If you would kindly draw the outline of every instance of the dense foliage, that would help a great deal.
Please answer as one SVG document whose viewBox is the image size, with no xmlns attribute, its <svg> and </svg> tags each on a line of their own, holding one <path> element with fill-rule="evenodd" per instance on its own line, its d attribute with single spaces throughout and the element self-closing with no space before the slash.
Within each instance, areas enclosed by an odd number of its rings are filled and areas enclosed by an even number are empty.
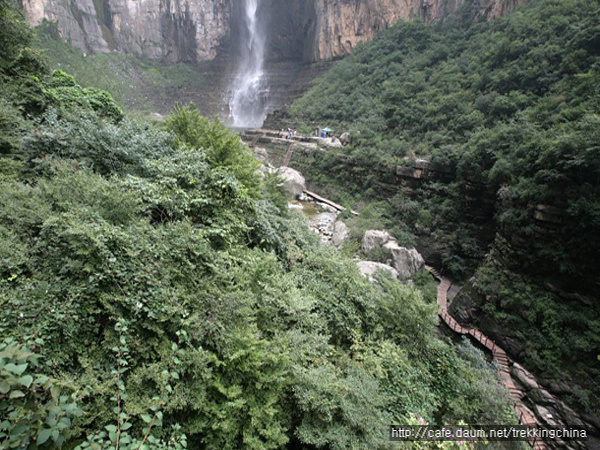
<svg viewBox="0 0 600 450">
<path fill-rule="evenodd" d="M 600 342 L 600 312 L 597 299 L 600 235 L 600 11 L 598 1 L 577 0 L 533 0 L 512 13 L 491 22 L 472 21 L 468 3 L 456 19 L 445 24 L 400 23 L 360 48 L 351 56 L 337 65 L 290 108 L 291 119 L 307 126 L 326 124 L 339 131 L 351 130 L 352 144 L 342 151 L 344 158 L 331 151 L 305 170 L 330 190 L 350 192 L 346 200 L 377 201 L 378 218 L 403 242 L 416 242 L 449 273 L 464 279 L 474 272 L 492 243 L 501 268 L 490 267 L 478 290 L 486 311 L 498 310 L 494 318 L 507 333 L 527 342 L 524 353 L 530 364 L 561 377 L 563 369 L 576 367 L 578 379 L 596 394 L 600 393 L 600 377 L 596 357 Z M 401 176 L 422 163 L 421 158 L 430 161 L 421 180 Z M 500 273 L 508 268 L 524 278 L 515 283 Z"/>
<path fill-rule="evenodd" d="M 421 417 L 428 421 L 511 422 L 513 412 L 494 368 L 467 342 L 457 347 L 437 337 L 435 306 L 416 289 L 380 275 L 378 285 L 365 282 L 353 261 L 320 244 L 301 217 L 290 211 L 274 177 L 260 178 L 251 152 L 220 124 L 203 119 L 193 107 L 177 107 L 161 129 L 129 120 L 106 92 L 81 87 L 65 72 L 49 72 L 40 56 L 29 52 L 24 29 L 12 2 L 0 0 L 0 29 L 13 47 L 2 45 L 2 147 L 0 157 L 0 328 L 5 339 L 0 344 L 0 448 L 153 449 L 238 449 L 261 450 L 287 448 L 389 449 L 388 424 Z M 456 448 L 459 444 L 448 442 L 443 448 Z"/>
<path fill-rule="evenodd" d="M 537 203 L 564 206 L 576 227 L 552 243 L 561 246 L 546 256 L 553 259 L 561 273 L 593 272 L 599 250 L 593 237 L 598 230 L 597 204 L 592 202 L 598 195 L 598 156 L 597 143 L 599 98 L 598 49 L 598 6 L 596 2 L 539 0 L 507 16 L 490 23 L 452 23 L 437 27 L 416 23 L 402 23 L 357 50 L 355 54 L 335 67 L 302 98 L 293 104 L 290 112 L 300 120 L 329 124 L 339 130 L 350 129 L 357 132 L 350 154 L 359 162 L 377 161 L 386 166 L 405 163 L 404 156 L 422 155 L 458 171 L 458 181 L 481 182 L 503 188 L 503 198 L 509 204 L 497 220 L 506 232 L 527 238 L 532 232 L 528 218 Z M 529 267 L 541 256 L 535 253 L 527 263 Z M 376 172 L 364 184 L 373 186 Z M 460 200 L 454 197 L 456 205 L 460 211 Z"/>
</svg>

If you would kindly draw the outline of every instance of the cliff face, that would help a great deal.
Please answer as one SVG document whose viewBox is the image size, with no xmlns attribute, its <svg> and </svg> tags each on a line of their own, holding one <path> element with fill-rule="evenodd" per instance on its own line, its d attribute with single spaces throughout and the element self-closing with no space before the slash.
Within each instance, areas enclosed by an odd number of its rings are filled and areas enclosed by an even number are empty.
<svg viewBox="0 0 600 450">
<path fill-rule="evenodd" d="M 502 15 L 511 10 L 514 6 L 525 3 L 526 0 L 481 0 L 473 3 L 469 0 L 314 0 L 315 14 L 315 31 L 310 56 L 313 61 L 332 59 L 350 54 L 357 43 L 371 39 L 379 30 L 387 28 L 399 20 L 408 20 L 417 18 L 429 22 L 433 22 L 446 19 L 466 4 L 472 4 L 471 11 L 472 16 L 484 16 L 491 19 Z"/>
<path fill-rule="evenodd" d="M 45 19 L 57 23 L 59 34 L 77 47 L 91 53 L 118 51 L 140 55 L 169 63 L 182 62 L 197 62 L 215 59 L 219 45 L 226 44 L 231 33 L 231 13 L 233 0 L 22 0 L 30 24 L 38 25 Z M 334 59 L 349 54 L 358 42 L 371 39 L 377 31 L 386 28 L 401 19 L 419 18 L 428 21 L 444 20 L 470 0 L 263 0 L 261 9 L 269 18 L 270 60 L 320 61 Z M 499 16 L 527 0 L 478 0 L 471 13 L 491 18 Z"/>
<path fill-rule="evenodd" d="M 39 24 L 45 19 L 56 23 L 61 36 L 70 41 L 74 46 L 91 53 L 101 53 L 115 50 L 144 56 L 169 63 L 182 62 L 195 62 L 212 59 L 216 56 L 218 46 L 222 38 L 228 35 L 231 10 L 229 0 L 23 0 L 23 4 L 29 23 L 34 26 Z"/>
</svg>

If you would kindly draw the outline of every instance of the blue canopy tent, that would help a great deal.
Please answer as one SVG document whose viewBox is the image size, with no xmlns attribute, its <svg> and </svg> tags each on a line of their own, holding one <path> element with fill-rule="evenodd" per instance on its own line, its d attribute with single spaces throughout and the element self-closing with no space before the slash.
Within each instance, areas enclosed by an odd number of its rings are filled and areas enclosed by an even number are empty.
<svg viewBox="0 0 600 450">
<path fill-rule="evenodd" d="M 333 130 L 327 127 L 321 129 L 321 137 L 324 138 L 328 137 L 329 133 L 333 132 Z"/>
</svg>

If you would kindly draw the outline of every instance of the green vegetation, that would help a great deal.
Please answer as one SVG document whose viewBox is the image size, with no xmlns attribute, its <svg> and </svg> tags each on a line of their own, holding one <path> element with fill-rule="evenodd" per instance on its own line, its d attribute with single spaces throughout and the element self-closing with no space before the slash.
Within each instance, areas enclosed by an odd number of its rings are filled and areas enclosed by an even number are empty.
<svg viewBox="0 0 600 450">
<path fill-rule="evenodd" d="M 525 350 L 528 364 L 539 373 L 555 374 L 560 377 L 573 376 L 579 384 L 566 396 L 568 401 L 587 413 L 595 413 L 598 405 L 596 401 L 600 376 L 597 357 L 598 321 L 590 312 L 593 307 L 587 298 L 576 298 L 564 299 L 537 280 L 511 273 L 507 273 L 495 264 L 489 263 L 479 268 L 476 274 L 478 283 L 466 290 L 470 298 L 483 298 L 487 299 L 480 306 L 486 319 L 495 323 L 504 330 L 510 330 L 506 335 L 528 344 Z"/>
<path fill-rule="evenodd" d="M 303 97 L 292 105 L 290 113 L 301 122 L 330 123 L 340 130 L 354 130 L 353 146 L 347 151 L 355 162 L 367 166 L 363 183 L 368 196 L 376 197 L 378 172 L 372 169 L 412 163 L 410 157 L 427 157 L 459 174 L 455 185 L 426 184 L 417 209 L 403 194 L 389 201 L 395 206 L 390 218 L 411 224 L 422 221 L 426 225 L 456 221 L 465 209 L 462 200 L 465 182 L 480 183 L 496 188 L 503 186 L 503 198 L 509 203 L 497 220 L 506 232 L 528 238 L 533 230 L 527 220 L 536 204 L 564 205 L 571 220 L 579 225 L 552 243 L 561 246 L 550 256 L 561 273 L 592 273 L 599 250 L 593 238 L 598 223 L 592 199 L 597 197 L 598 154 L 593 143 L 597 141 L 598 105 L 598 5 L 578 0 L 561 1 L 538 0 L 512 14 L 491 23 L 451 23 L 436 27 L 415 23 L 402 23 L 360 48 L 350 57 L 335 67 Z M 525 264 L 529 267 L 539 260 L 540 254 L 535 252 Z M 451 207 L 440 205 L 441 197 L 448 200 Z M 349 177 L 349 168 L 339 176 Z M 430 196 L 438 197 L 432 202 L 426 202 Z M 417 217 L 426 213 L 431 217 Z"/>
<path fill-rule="evenodd" d="M 62 445 L 65 440 L 64 431 L 70 427 L 72 418 L 81 416 L 81 412 L 75 403 L 69 403 L 70 398 L 66 396 L 57 397 L 52 395 L 52 390 L 57 382 L 45 375 L 39 375 L 40 365 L 39 356 L 32 350 L 43 344 L 43 340 L 39 338 L 29 343 L 30 347 L 17 343 L 13 338 L 7 338 L 0 345 L 0 409 L 3 414 L 0 424 L 0 448 L 4 449 L 19 448 L 27 448 L 35 442 L 35 446 L 42 446 L 51 439 L 58 446 Z"/>
<path fill-rule="evenodd" d="M 205 80 L 201 72 L 193 65 L 181 63 L 169 66 L 140 57 L 117 52 L 87 55 L 59 37 L 55 24 L 46 22 L 35 30 L 34 47 L 44 52 L 52 68 L 63 70 L 75 76 L 79 82 L 86 86 L 92 86 L 110 92 L 117 101 L 125 107 L 130 114 L 143 117 L 153 112 L 169 110 L 174 101 L 183 92 L 193 92 L 201 89 Z"/>
<path fill-rule="evenodd" d="M 415 448 L 388 442 L 388 424 L 421 417 L 430 422 L 507 423 L 515 420 L 506 390 L 499 383 L 497 374 L 480 352 L 466 343 L 457 347 L 437 337 L 436 305 L 424 300 L 420 291 L 379 274 L 378 285 L 365 282 L 353 261 L 320 244 L 301 216 L 289 211 L 276 177 L 259 178 L 251 152 L 220 124 L 207 121 L 192 107 L 178 107 L 160 128 L 130 120 L 106 92 L 79 86 L 72 77 L 60 71 L 50 72 L 41 57 L 27 48 L 26 30 L 10 0 L 0 0 L 0 30 L 16 30 L 3 36 L 1 60 L 0 247 L 0 328 L 5 339 L 0 345 L 0 448 L 133 449 L 355 449 Z M 456 448 L 460 445 L 448 441 L 442 448 Z"/>
<path fill-rule="evenodd" d="M 417 240 L 446 272 L 465 280 L 480 265 L 496 235 L 493 255 L 504 269 L 487 267 L 497 275 L 485 278 L 485 284 L 496 288 L 479 288 L 481 308 L 500 312 L 494 316 L 502 329 L 528 341 L 524 351 L 529 364 L 561 377 L 567 369 L 598 398 L 600 383 L 596 354 L 600 344 L 597 284 L 600 261 L 600 134 L 600 23 L 599 3 L 582 0 L 534 0 L 506 16 L 488 23 L 471 21 L 468 6 L 451 22 L 432 26 L 421 23 L 400 23 L 359 48 L 316 83 L 310 91 L 289 108 L 290 120 L 312 127 L 326 122 L 338 131 L 350 130 L 353 142 L 339 154 L 331 151 L 305 172 L 341 201 L 380 202 L 376 218 L 403 241 Z M 424 164 L 419 159 L 429 160 L 422 178 L 410 177 L 411 168 Z M 519 274 L 520 283 L 508 282 L 499 272 L 508 269 Z M 568 300 L 582 294 L 584 301 Z"/>
</svg>

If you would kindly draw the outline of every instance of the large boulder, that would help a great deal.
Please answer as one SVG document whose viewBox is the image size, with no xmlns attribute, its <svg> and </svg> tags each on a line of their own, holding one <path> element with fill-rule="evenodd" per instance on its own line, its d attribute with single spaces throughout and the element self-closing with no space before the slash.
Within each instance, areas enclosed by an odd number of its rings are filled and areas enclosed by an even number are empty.
<svg viewBox="0 0 600 450">
<path fill-rule="evenodd" d="M 362 245 L 362 249 L 366 254 L 376 248 L 381 247 L 388 243 L 392 238 L 386 231 L 376 230 L 367 230 L 363 238 Z"/>
<path fill-rule="evenodd" d="M 342 144 L 339 139 L 333 137 L 331 138 L 319 138 L 317 142 L 318 146 L 320 147 L 337 148 L 341 148 Z"/>
<path fill-rule="evenodd" d="M 410 279 L 422 268 L 425 262 L 423 258 L 415 248 L 409 249 L 398 245 L 396 241 L 392 240 L 382 246 L 386 249 L 390 251 L 392 259 L 392 265 L 398 272 L 400 279 Z"/>
<path fill-rule="evenodd" d="M 356 264 L 361 274 L 371 282 L 375 281 L 374 277 L 373 277 L 377 270 L 383 270 L 389 272 L 393 277 L 398 278 L 398 272 L 394 268 L 382 263 L 371 261 L 361 261 Z"/>
<path fill-rule="evenodd" d="M 254 147 L 253 152 L 254 157 L 259 161 L 262 163 L 267 164 L 269 163 L 269 159 L 267 150 L 263 148 L 259 147 Z"/>
<path fill-rule="evenodd" d="M 339 139 L 342 145 L 345 146 L 349 144 L 350 144 L 350 134 L 347 132 L 346 132 L 342 134 Z"/>
<path fill-rule="evenodd" d="M 349 233 L 349 229 L 345 223 L 341 221 L 336 221 L 333 228 L 332 242 L 335 247 L 340 247 L 343 243 L 343 242 L 347 240 Z"/>
<path fill-rule="evenodd" d="M 267 150 L 263 148 L 255 147 L 253 150 L 254 157 L 261 163 L 259 168 L 257 170 L 257 174 L 264 178 L 267 173 L 273 173 L 276 169 L 269 163 Z"/>
<path fill-rule="evenodd" d="M 283 185 L 284 190 L 291 195 L 298 198 L 306 188 L 306 182 L 304 176 L 298 171 L 289 167 L 283 166 L 278 169 L 279 176 L 284 180 Z"/>
</svg>

